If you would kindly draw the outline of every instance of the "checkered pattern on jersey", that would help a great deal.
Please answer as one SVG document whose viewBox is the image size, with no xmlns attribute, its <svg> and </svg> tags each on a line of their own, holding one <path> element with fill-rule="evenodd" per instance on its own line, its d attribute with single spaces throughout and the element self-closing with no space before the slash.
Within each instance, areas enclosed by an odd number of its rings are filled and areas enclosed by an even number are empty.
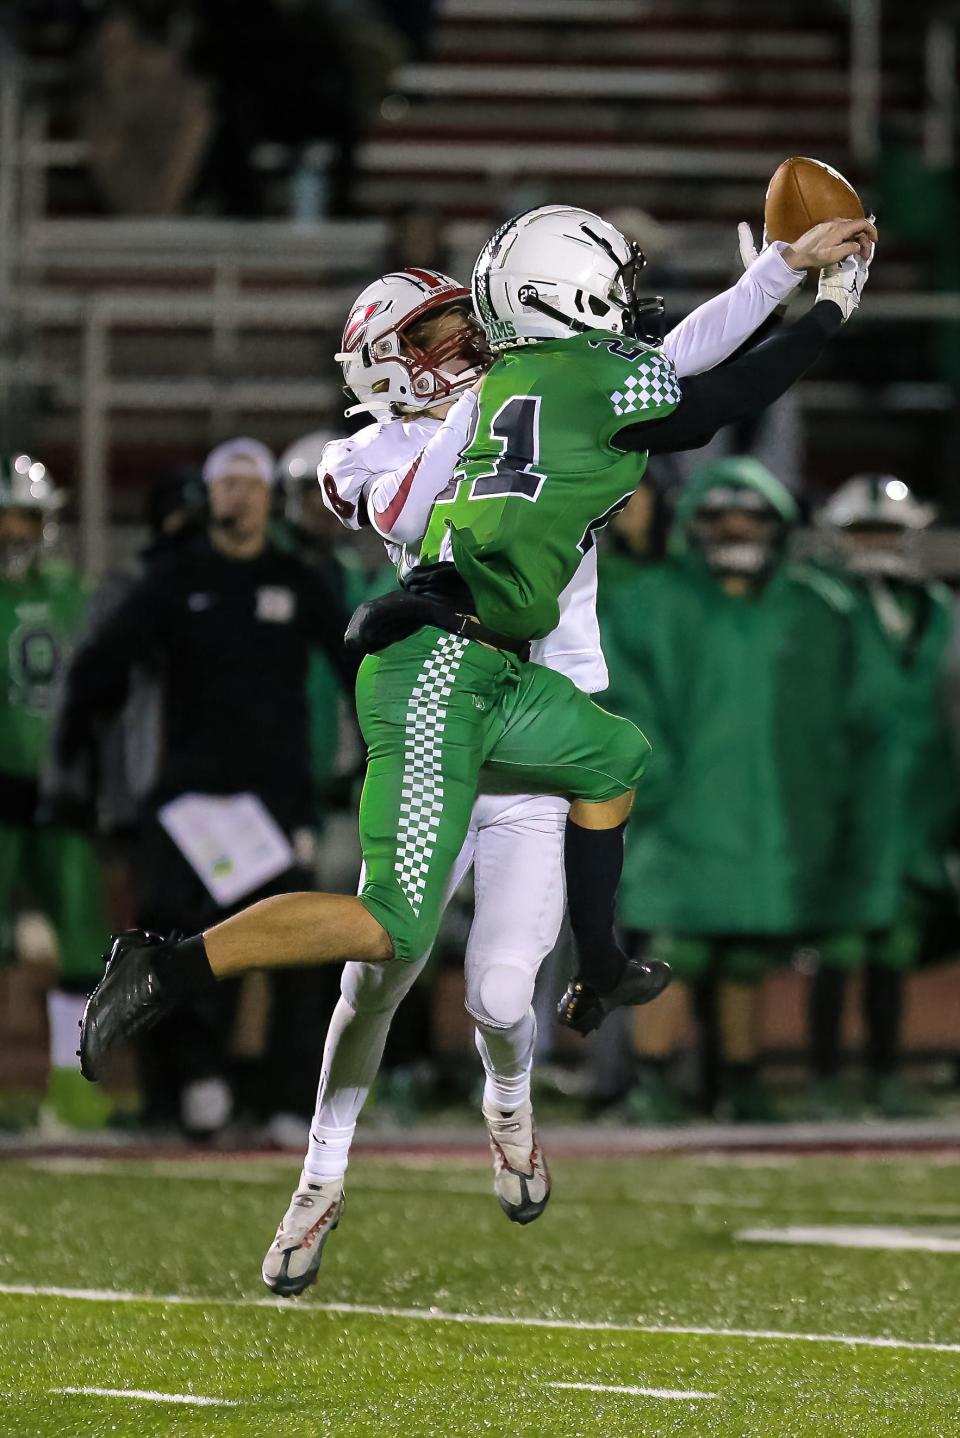
<svg viewBox="0 0 960 1438">
<path fill-rule="evenodd" d="M 651 355 L 638 365 L 636 371 L 629 374 L 622 388 L 615 391 L 609 396 L 616 415 L 628 414 L 679 402 L 682 396 L 675 370 L 670 362 L 657 355 Z"/>
<path fill-rule="evenodd" d="M 437 840 L 443 808 L 444 790 L 442 768 L 442 749 L 448 702 L 463 653 L 469 641 L 454 635 L 444 635 L 428 656 L 412 690 L 405 718 L 404 766 L 402 779 L 397 858 L 394 867 L 399 884 L 415 915 L 419 917 L 430 863 Z"/>
</svg>

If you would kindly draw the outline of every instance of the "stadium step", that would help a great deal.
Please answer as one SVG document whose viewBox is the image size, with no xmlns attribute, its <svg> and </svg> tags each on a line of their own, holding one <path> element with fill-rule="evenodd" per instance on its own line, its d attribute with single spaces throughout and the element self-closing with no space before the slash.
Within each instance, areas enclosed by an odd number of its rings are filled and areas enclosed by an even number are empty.
<svg viewBox="0 0 960 1438">
<path fill-rule="evenodd" d="M 477 0 L 444 0 L 429 59 L 400 67 L 376 123 L 359 153 L 358 206 L 371 212 L 409 204 L 411 196 L 452 216 L 502 211 L 561 195 L 593 208 L 638 204 L 668 220 L 732 217 L 756 211 L 758 188 L 786 154 L 829 150 L 831 161 L 849 170 L 845 146 L 849 92 L 845 18 L 831 6 L 763 0 L 737 12 L 704 0 L 693 17 L 688 6 L 667 0 L 652 9 L 633 0 L 507 0 L 494 10 Z M 884 97 L 888 108 L 906 88 L 894 75 Z"/>
</svg>

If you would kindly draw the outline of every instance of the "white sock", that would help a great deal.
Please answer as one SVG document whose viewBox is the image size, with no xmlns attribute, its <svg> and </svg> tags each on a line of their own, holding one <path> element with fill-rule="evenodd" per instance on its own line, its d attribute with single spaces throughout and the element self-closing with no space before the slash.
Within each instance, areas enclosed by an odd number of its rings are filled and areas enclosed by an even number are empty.
<svg viewBox="0 0 960 1438">
<path fill-rule="evenodd" d="M 47 995 L 47 1007 L 49 1034 L 49 1058 L 51 1067 L 78 1070 L 79 1027 L 86 1001 L 84 996 L 71 994 L 52 989 Z"/>
<path fill-rule="evenodd" d="M 529 1101 L 532 1067 L 537 1028 L 532 1007 L 517 1023 L 506 1029 L 478 1025 L 475 1036 L 476 1044 L 486 1075 L 483 1098 L 484 1111 L 512 1112 Z"/>
<path fill-rule="evenodd" d="M 377 1011 L 356 1010 L 342 998 L 337 1003 L 328 1028 L 316 1106 L 304 1168 L 308 1180 L 317 1183 L 342 1179 L 346 1171 L 350 1148 L 357 1120 L 378 1073 L 395 1007 Z"/>
</svg>

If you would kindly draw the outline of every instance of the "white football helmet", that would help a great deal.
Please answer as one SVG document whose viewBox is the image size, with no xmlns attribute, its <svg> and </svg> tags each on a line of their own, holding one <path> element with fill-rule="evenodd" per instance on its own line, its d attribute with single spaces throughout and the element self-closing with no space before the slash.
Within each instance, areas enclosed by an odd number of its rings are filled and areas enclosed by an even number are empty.
<svg viewBox="0 0 960 1438">
<path fill-rule="evenodd" d="M 429 411 L 470 387 L 482 373 L 488 360 L 482 333 L 471 313 L 470 292 L 450 277 L 429 269 L 409 269 L 386 274 L 363 290 L 350 310 L 336 360 L 341 363 L 346 387 L 359 401 L 344 412 L 348 416 L 365 410 L 379 419 L 410 411 Z M 410 338 L 409 329 L 425 318 L 434 316 L 455 305 L 466 311 L 463 327 L 425 351 Z M 466 362 L 465 367 L 451 371 L 450 361 Z"/>
<path fill-rule="evenodd" d="M 877 529 L 916 530 L 927 527 L 935 517 L 934 508 L 917 500 L 907 485 L 894 476 L 885 474 L 862 474 L 853 476 L 842 484 L 818 513 L 818 522 L 825 526 L 842 529 Z"/>
<path fill-rule="evenodd" d="M 278 478 L 283 487 L 285 517 L 294 525 L 299 526 L 304 522 L 304 495 L 318 487 L 320 461 L 323 451 L 329 442 L 338 437 L 333 432 L 319 431 L 306 434 L 288 446 L 279 459 L 277 467 Z"/>
<path fill-rule="evenodd" d="M 594 330 L 659 341 L 660 336 L 648 334 L 651 322 L 663 315 L 663 299 L 640 295 L 639 280 L 646 261 L 641 249 L 610 224 L 586 209 L 553 205 L 532 209 L 503 224 L 483 247 L 474 268 L 472 284 L 474 304 L 493 351 Z"/>
<path fill-rule="evenodd" d="M 933 522 L 936 515 L 935 508 L 918 500 L 904 482 L 894 476 L 885 474 L 864 474 L 854 476 L 841 485 L 816 515 L 818 525 L 833 532 L 833 541 L 849 572 L 868 578 L 916 579 L 921 576 L 923 567 L 914 542 L 917 534 Z"/>
<path fill-rule="evenodd" d="M 43 547 L 52 544 L 57 536 L 56 515 L 63 505 L 66 496 L 53 483 L 49 472 L 43 463 L 24 453 L 0 454 L 0 516 L 5 511 L 33 514 L 38 520 L 36 538 L 4 532 L 0 538 L 0 577 L 13 579 L 22 577 Z"/>
</svg>

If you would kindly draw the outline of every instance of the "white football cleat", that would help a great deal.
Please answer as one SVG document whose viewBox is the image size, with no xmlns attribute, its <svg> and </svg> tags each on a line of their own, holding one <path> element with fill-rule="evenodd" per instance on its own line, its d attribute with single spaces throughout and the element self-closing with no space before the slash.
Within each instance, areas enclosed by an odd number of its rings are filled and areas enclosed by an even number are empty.
<svg viewBox="0 0 960 1438">
<path fill-rule="evenodd" d="M 503 1210 L 511 1221 L 522 1224 L 530 1223 L 540 1216 L 546 1206 L 551 1190 L 551 1181 L 546 1162 L 538 1142 L 531 1104 L 527 1102 L 510 1114 L 484 1109 L 483 1114 L 489 1135 L 494 1168 L 494 1191 Z"/>
<path fill-rule="evenodd" d="M 344 1208 L 343 1181 L 338 1180 L 314 1184 L 302 1172 L 298 1186 L 262 1265 L 263 1282 L 274 1292 L 282 1296 L 296 1296 L 315 1281 L 320 1265 L 324 1246 L 329 1235 L 338 1225 Z"/>
</svg>

